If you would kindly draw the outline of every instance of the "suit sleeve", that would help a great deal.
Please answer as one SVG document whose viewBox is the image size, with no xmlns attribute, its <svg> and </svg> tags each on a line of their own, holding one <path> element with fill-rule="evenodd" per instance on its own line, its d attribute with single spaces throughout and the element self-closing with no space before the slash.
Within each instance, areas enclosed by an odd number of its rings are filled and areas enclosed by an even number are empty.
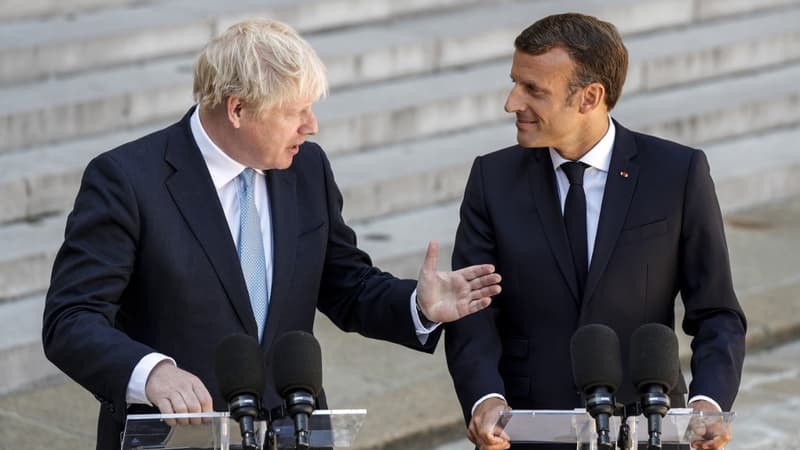
<svg viewBox="0 0 800 450">
<path fill-rule="evenodd" d="M 746 320 L 734 292 L 722 217 L 706 157 L 702 151 L 695 151 L 690 166 L 684 201 L 684 213 L 681 232 L 681 251 L 680 258 L 681 294 L 686 310 L 683 326 L 684 331 L 693 337 L 691 366 L 693 376 L 689 396 L 706 395 L 717 401 L 724 410 L 731 410 L 739 386 L 744 356 Z"/>
<path fill-rule="evenodd" d="M 498 369 L 501 352 L 501 343 L 496 323 L 497 298 L 490 307 L 451 323 L 445 325 L 445 345 L 448 366 L 466 422 L 470 421 L 472 405 L 479 399 L 487 394 L 494 393 L 505 395 L 504 385 Z M 485 194 L 481 161 L 479 156 L 474 163 L 467 184 L 460 212 L 460 222 L 457 230 L 452 262 L 453 270 L 476 264 L 496 264 L 495 240 Z"/>
<path fill-rule="evenodd" d="M 42 335 L 45 354 L 54 364 L 96 396 L 110 412 L 124 413 L 127 383 L 135 365 L 144 355 L 154 350 L 134 341 L 114 326 L 121 296 L 128 284 L 134 266 L 139 228 L 136 197 L 124 171 L 109 155 L 102 155 L 91 162 L 85 171 L 73 210 L 67 220 L 65 240 L 56 257 L 45 304 Z"/>
<path fill-rule="evenodd" d="M 412 280 L 401 280 L 373 266 L 369 255 L 357 248 L 356 236 L 353 230 L 345 223 L 341 213 L 343 201 L 341 193 L 336 183 L 328 160 L 323 151 L 319 149 L 325 186 L 328 215 L 329 231 L 318 308 L 339 327 L 346 331 L 357 332 L 367 337 L 394 342 L 418 350 L 433 352 L 437 344 L 440 331 L 433 331 L 424 345 L 420 344 L 410 312 L 411 295 L 417 284 Z"/>
</svg>

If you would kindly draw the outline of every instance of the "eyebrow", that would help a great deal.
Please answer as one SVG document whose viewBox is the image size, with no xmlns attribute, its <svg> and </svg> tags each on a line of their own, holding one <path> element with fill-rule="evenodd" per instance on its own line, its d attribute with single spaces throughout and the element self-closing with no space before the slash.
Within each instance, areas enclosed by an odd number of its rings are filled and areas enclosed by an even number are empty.
<svg viewBox="0 0 800 450">
<path fill-rule="evenodd" d="M 516 83 L 521 83 L 531 88 L 535 91 L 540 92 L 547 94 L 551 94 L 549 90 L 544 88 L 539 85 L 534 81 L 528 80 L 518 80 L 514 78 L 513 74 L 510 75 L 511 80 Z"/>
</svg>

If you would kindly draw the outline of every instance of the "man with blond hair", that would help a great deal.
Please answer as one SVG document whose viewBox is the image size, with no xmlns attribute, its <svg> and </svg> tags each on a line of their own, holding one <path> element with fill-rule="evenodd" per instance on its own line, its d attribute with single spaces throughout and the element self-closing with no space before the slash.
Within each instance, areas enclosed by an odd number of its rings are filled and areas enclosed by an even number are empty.
<svg viewBox="0 0 800 450">
<path fill-rule="evenodd" d="M 436 272 L 437 245 L 430 244 L 418 280 L 399 280 L 371 265 L 370 257 L 356 247 L 354 234 L 341 217 L 342 199 L 323 149 L 304 140 L 318 131 L 312 106 L 327 90 L 324 66 L 310 46 L 289 27 L 276 21 L 255 20 L 237 24 L 209 43 L 196 60 L 194 87 L 196 104 L 178 123 L 98 156 L 88 165 L 54 267 L 44 313 L 43 342 L 47 357 L 101 401 L 96 448 L 117 449 L 127 412 L 185 413 L 227 409 L 217 387 L 212 360 L 216 345 L 229 334 L 247 334 L 259 340 L 266 359 L 275 339 L 290 330 L 312 331 L 316 308 L 345 330 L 431 352 L 438 338 L 436 322 L 452 321 L 483 308 L 498 291 L 500 278 L 489 265 L 478 265 L 453 272 Z M 271 408 L 281 404 L 268 367 L 262 407 Z"/>
</svg>

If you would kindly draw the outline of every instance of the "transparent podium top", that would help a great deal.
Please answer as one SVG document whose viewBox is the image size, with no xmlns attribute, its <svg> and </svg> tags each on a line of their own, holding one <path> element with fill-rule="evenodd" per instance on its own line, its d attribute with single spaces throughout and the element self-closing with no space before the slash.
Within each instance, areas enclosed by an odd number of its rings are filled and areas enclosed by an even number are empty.
<svg viewBox="0 0 800 450">
<path fill-rule="evenodd" d="M 512 442 L 541 443 L 545 442 L 564 443 L 592 443 L 596 438 L 594 420 L 583 408 L 573 410 L 512 410 L 501 413 L 496 424 L 497 432 L 504 432 Z M 661 439 L 663 444 L 674 444 L 689 443 L 695 440 L 709 438 L 724 431 L 736 415 L 732 412 L 715 413 L 699 412 L 684 408 L 670 410 L 662 420 L 661 429 Z M 627 419 L 630 434 L 637 442 L 646 442 L 648 438 L 647 418 L 641 415 Z M 614 416 L 610 421 L 610 432 L 612 440 L 616 442 L 622 418 Z"/>
<path fill-rule="evenodd" d="M 209 413 L 128 415 L 121 450 L 179 449 L 230 450 L 241 449 L 241 435 L 238 424 L 227 412 Z M 356 410 L 320 410 L 314 411 L 309 421 L 311 445 L 315 447 L 350 447 L 363 424 L 366 414 L 366 409 Z M 272 421 L 272 436 L 265 421 L 256 421 L 257 442 L 261 449 L 295 449 L 295 438 L 293 420 L 287 417 Z M 173 421 L 187 419 L 202 423 L 194 425 L 178 425 Z"/>
</svg>

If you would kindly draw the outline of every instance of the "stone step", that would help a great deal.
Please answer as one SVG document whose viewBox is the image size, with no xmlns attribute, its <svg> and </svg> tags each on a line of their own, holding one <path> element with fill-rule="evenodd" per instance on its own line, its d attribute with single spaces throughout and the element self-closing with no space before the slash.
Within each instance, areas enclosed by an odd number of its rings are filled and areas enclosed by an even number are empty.
<svg viewBox="0 0 800 450">
<path fill-rule="evenodd" d="M 23 220 L 33 220 L 41 216 L 65 211 L 70 208 L 74 201 L 83 171 L 88 163 L 94 156 L 153 131 L 152 127 L 131 130 L 105 134 L 95 137 L 41 147 L 33 151 L 0 155 L 0 166 L 4 168 L 0 173 L 0 223 Z"/>
<path fill-rule="evenodd" d="M 0 307 L 4 300 L 17 298 L 44 291 L 49 284 L 50 273 L 54 257 L 63 239 L 66 220 L 66 215 L 58 215 L 32 223 L 25 222 L 12 224 L 0 227 Z"/>
<path fill-rule="evenodd" d="M 582 0 L 542 1 L 507 5 L 502 8 L 489 6 L 454 12 L 442 17 L 424 17 L 323 35 L 311 36 L 309 40 L 327 64 L 332 85 L 338 86 L 430 72 L 497 59 L 508 59 L 509 45 L 520 31 L 530 24 L 530 18 L 572 9 L 599 16 L 616 23 L 623 36 L 650 31 L 649 35 L 629 36 L 626 41 L 632 60 L 625 92 L 662 87 L 798 59 L 800 35 L 795 24 L 800 20 L 800 8 L 780 8 L 752 15 L 694 24 L 686 28 L 685 21 L 698 20 L 669 0 L 642 2 L 615 1 L 589 4 Z M 652 18 L 647 22 L 637 19 L 645 16 Z M 652 33 L 654 29 L 667 28 L 671 29 Z M 664 13 L 665 5 L 671 7 Z"/>
<path fill-rule="evenodd" d="M 482 40 L 492 50 L 476 48 L 464 35 L 480 15 L 471 10 L 463 13 L 474 16 L 451 37 L 430 38 L 406 20 L 386 29 L 393 39 L 378 39 L 362 29 L 319 38 L 321 53 L 332 69 L 332 78 L 339 84 L 385 76 L 379 71 L 412 72 L 448 69 L 489 57 L 503 57 L 503 63 L 486 64 L 463 71 L 448 71 L 414 79 L 371 86 L 336 93 L 318 107 L 328 150 L 352 150 L 381 144 L 382 132 L 390 132 L 390 138 L 404 139 L 438 131 L 438 113 L 443 112 L 455 119 L 446 129 L 470 126 L 476 121 L 496 119 L 491 113 L 499 111 L 495 106 L 506 93 L 510 35 L 491 38 L 499 29 L 492 29 Z M 191 102 L 191 76 L 193 58 L 185 56 L 102 70 L 39 83 L 0 87 L 0 97 L 8 100 L 0 106 L 0 133 L 7 137 L 0 144 L 0 153 L 117 129 L 164 123 L 179 117 Z M 669 30 L 628 39 L 631 50 L 631 67 L 626 93 L 665 87 L 670 81 L 682 83 L 796 61 L 800 56 L 800 38 L 791 25 L 800 19 L 800 8 L 788 8 L 752 17 L 699 25 L 684 31 Z M 344 120 L 353 110 L 352 100 L 362 102 L 361 110 L 382 110 L 365 119 L 357 116 Z M 501 19 L 514 18 L 512 4 L 494 14 Z M 483 78 L 492 67 L 503 74 L 487 83 Z M 335 50 L 349 47 L 346 42 L 354 42 L 353 51 Z M 366 42 L 381 45 L 372 51 Z M 748 30 L 731 34 L 732 29 Z M 690 36 L 686 42 L 680 33 Z M 414 37 L 407 46 L 402 43 Z"/>
<path fill-rule="evenodd" d="M 77 14 L 86 13 L 114 7 L 123 7 L 132 5 L 141 4 L 143 0 L 72 0 L 68 1 L 58 0 L 4 0 L 0 13 L 0 23 L 22 20 L 28 20 L 36 18 L 41 19 L 59 16 L 73 16 Z"/>
<path fill-rule="evenodd" d="M 11 302 L 0 302 L 0 363 L 0 395 L 28 386 L 35 382 L 57 374 L 60 371 L 45 358 L 41 342 L 42 317 L 44 305 L 43 295 L 36 295 Z"/>
<path fill-rule="evenodd" d="M 369 3 L 369 7 L 352 8 L 358 0 L 339 0 L 338 4 L 322 3 L 318 0 L 272 2 L 269 8 L 256 1 L 238 2 L 233 6 L 207 0 L 203 2 L 175 0 L 169 2 L 137 4 L 132 7 L 111 9 L 51 19 L 0 24 L 0 54 L 0 84 L 39 79 L 171 55 L 197 51 L 207 37 L 218 33 L 237 18 L 259 15 L 287 20 L 306 34 L 322 29 L 383 20 L 412 13 L 425 17 L 370 27 L 352 32 L 335 33 L 329 38 L 320 38 L 315 47 L 342 56 L 352 47 L 367 50 L 354 67 L 331 66 L 331 79 L 335 82 L 347 72 L 354 82 L 420 71 L 412 69 L 419 64 L 429 71 L 429 66 L 461 64 L 504 54 L 515 35 L 529 23 L 531 18 L 567 10 L 579 10 L 605 18 L 617 24 L 623 33 L 636 32 L 795 4 L 795 0 L 778 2 L 766 0 L 751 1 L 746 4 L 705 2 L 695 5 L 689 0 L 669 0 L 594 2 L 580 0 L 525 2 L 496 7 L 496 3 L 476 0 L 429 0 L 425 2 L 403 2 L 387 0 Z M 451 7 L 445 17 L 430 17 L 430 12 Z M 466 7 L 487 3 L 473 11 Z M 130 0 L 116 0 L 124 6 Z M 352 69 L 361 73 L 353 78 Z"/>
<path fill-rule="evenodd" d="M 800 88 L 791 85 L 800 75 L 800 64 L 792 64 L 756 73 L 730 77 L 718 80 L 700 82 L 680 88 L 639 93 L 621 99 L 613 114 L 634 129 L 692 145 L 739 136 L 781 126 L 797 124 L 800 119 Z"/>
<path fill-rule="evenodd" d="M 213 0 L 172 0 L 156 2 L 132 2 L 128 0 L 114 0 L 117 4 L 128 7 L 109 8 L 78 14 L 63 15 L 43 20 L 37 19 L 0 24 L 0 84 L 39 79 L 173 55 L 196 53 L 210 37 L 219 34 L 233 23 L 249 17 L 269 17 L 288 22 L 303 33 L 392 19 L 412 14 L 429 14 L 443 9 L 467 7 L 482 0 L 374 0 L 369 2 L 361 0 L 242 0 L 235 2 L 221 2 Z M 79 0 L 89 2 L 98 0 Z"/>
<path fill-rule="evenodd" d="M 623 98 L 614 114 L 630 127 L 645 130 L 694 145 L 735 135 L 800 122 L 800 110 L 797 106 L 800 90 L 790 82 L 800 76 L 800 64 L 759 73 L 662 91 L 646 92 Z M 376 148 L 369 152 L 337 155 L 337 142 L 347 141 L 346 135 L 336 139 L 325 131 L 318 139 L 331 154 L 345 195 L 348 218 L 358 219 L 415 206 L 414 199 L 447 200 L 459 195 L 468 164 L 477 153 L 509 143 L 502 124 L 474 129 L 458 134 Z M 92 156 L 149 131 L 152 126 L 56 145 L 47 146 L 27 152 L 0 155 L 1 166 L 11 168 L 0 175 L 0 223 L 31 218 L 68 209 L 74 197 L 81 172 Z M 448 83 L 465 85 L 469 79 L 483 78 L 482 86 L 496 84 L 494 108 L 484 107 L 484 114 L 498 120 L 509 119 L 500 106 L 507 89 L 502 73 L 505 65 L 493 64 L 486 67 L 444 76 L 431 77 L 441 88 L 428 93 L 428 103 L 407 101 L 396 88 L 401 85 L 410 93 L 420 80 L 412 80 L 383 87 L 381 104 L 392 111 L 410 110 L 431 118 L 423 127 L 429 126 L 434 117 L 445 123 L 435 129 L 459 128 L 452 125 L 459 118 L 440 110 L 447 107 L 449 99 L 461 99 L 456 94 L 443 91 Z M 342 129 L 348 123 L 368 122 L 381 114 L 362 103 L 377 86 L 367 89 L 345 92 L 320 104 L 320 117 L 330 125 L 322 128 Z M 350 119 L 331 116 L 336 110 L 349 108 Z M 424 137 L 426 130 L 416 130 L 410 125 L 398 127 Z M 464 113 L 464 121 L 480 125 L 473 115 Z M 418 189 L 399 189 L 406 183 Z M 382 179 L 380 184 L 373 182 L 376 177 Z M 365 138 L 379 140 L 379 135 Z M 728 92 L 738 92 L 732 98 Z"/>
</svg>

